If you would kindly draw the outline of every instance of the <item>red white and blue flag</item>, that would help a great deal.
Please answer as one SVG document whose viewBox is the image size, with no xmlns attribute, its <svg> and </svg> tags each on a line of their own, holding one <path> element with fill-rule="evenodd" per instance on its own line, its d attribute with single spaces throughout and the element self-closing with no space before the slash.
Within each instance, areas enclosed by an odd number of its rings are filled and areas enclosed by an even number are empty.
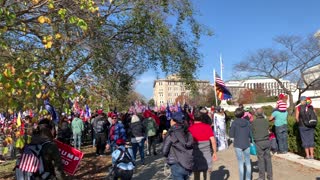
<svg viewBox="0 0 320 180">
<path fill-rule="evenodd" d="M 219 74 L 215 74 L 215 86 L 218 99 L 223 100 L 227 100 L 232 98 L 232 94 L 230 92 L 227 88 L 225 84 L 222 79 L 217 75 Z"/>
<path fill-rule="evenodd" d="M 33 172 L 33 173 L 38 171 L 40 166 L 40 161 L 33 153 L 29 148 L 25 148 L 25 150 L 21 157 L 21 161 L 20 162 L 19 167 L 22 171 L 29 172 Z"/>
</svg>

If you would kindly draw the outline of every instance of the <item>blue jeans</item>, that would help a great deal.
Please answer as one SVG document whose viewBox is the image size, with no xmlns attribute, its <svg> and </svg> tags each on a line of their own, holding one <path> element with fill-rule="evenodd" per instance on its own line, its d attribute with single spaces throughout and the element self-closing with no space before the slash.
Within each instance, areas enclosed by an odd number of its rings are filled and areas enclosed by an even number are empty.
<svg viewBox="0 0 320 180">
<path fill-rule="evenodd" d="M 239 179 L 242 180 L 243 180 L 244 176 L 244 164 L 245 162 L 246 170 L 246 175 L 245 180 L 251 180 L 251 170 L 250 153 L 250 149 L 248 146 L 248 148 L 243 150 L 239 148 L 235 148 L 235 150 L 238 162 L 239 172 Z"/>
<path fill-rule="evenodd" d="M 286 124 L 281 126 L 276 126 L 275 128 L 277 141 L 278 143 L 279 152 L 288 152 L 288 141 L 287 143 L 288 135 L 288 129 Z"/>
<path fill-rule="evenodd" d="M 145 139 L 142 139 L 140 143 L 132 143 L 132 147 L 134 159 L 136 160 L 136 155 L 138 150 L 139 150 L 141 161 L 141 163 L 144 163 L 144 147 Z"/>
<path fill-rule="evenodd" d="M 81 133 L 79 134 L 73 134 L 74 146 L 75 148 L 80 150 L 81 144 Z"/>
<path fill-rule="evenodd" d="M 173 180 L 188 180 L 191 173 L 192 172 L 187 170 L 179 164 L 177 163 L 170 165 L 171 169 L 171 172 Z"/>
</svg>

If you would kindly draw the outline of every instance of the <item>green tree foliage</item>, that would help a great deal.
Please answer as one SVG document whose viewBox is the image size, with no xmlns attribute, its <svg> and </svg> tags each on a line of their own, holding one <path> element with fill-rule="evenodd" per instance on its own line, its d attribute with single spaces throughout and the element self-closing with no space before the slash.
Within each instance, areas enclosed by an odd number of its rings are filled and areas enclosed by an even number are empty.
<svg viewBox="0 0 320 180">
<path fill-rule="evenodd" d="M 10 63 L 16 70 L 15 82 L 18 78 L 27 83 L 31 78 L 32 88 L 21 88 L 24 93 L 21 97 L 15 96 L 14 103 L 21 102 L 25 94 L 37 95 L 38 107 L 42 99 L 50 97 L 53 104 L 62 108 L 67 104 L 66 99 L 70 97 L 95 95 L 103 97 L 109 104 L 123 102 L 131 91 L 135 78 L 150 68 L 159 72 L 159 68 L 168 73 L 178 72 L 190 87 L 194 87 L 193 81 L 197 68 L 201 65 L 198 50 L 200 35 L 209 33 L 194 18 L 195 12 L 189 0 L 164 1 L 149 1 L 141 0 L 131 1 L 123 0 L 105 1 L 83 0 L 24 0 L 20 1 L 8 0 L 0 0 L 0 64 Z M 96 97 L 87 97 L 88 103 L 99 99 Z M 13 86 L 15 90 L 17 85 L 12 85 L 8 88 L 2 85 L 9 93 Z M 29 78 L 26 70 L 33 72 L 35 77 Z M 24 103 L 35 103 L 32 99 L 23 99 Z M 5 84 L 8 83 L 2 78 L 0 83 Z M 1 67 L 2 72 L 7 71 L 5 67 Z M 8 93 L 0 98 L 7 98 Z M 11 102 L 7 105 L 11 106 Z"/>
</svg>

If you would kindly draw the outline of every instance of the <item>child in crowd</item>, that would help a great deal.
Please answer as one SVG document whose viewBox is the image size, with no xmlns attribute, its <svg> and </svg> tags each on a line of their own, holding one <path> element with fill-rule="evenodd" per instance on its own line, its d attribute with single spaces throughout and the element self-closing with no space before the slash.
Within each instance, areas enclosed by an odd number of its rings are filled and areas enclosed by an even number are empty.
<svg viewBox="0 0 320 180">
<path fill-rule="evenodd" d="M 286 112 L 287 111 L 287 107 L 286 98 L 285 94 L 281 93 L 280 93 L 278 97 L 278 99 L 276 107 L 274 111 Z"/>
<path fill-rule="evenodd" d="M 270 149 L 273 155 L 274 154 L 278 151 L 278 147 L 276 138 L 275 134 L 272 130 L 271 128 L 269 131 L 269 139 L 271 147 Z"/>
</svg>

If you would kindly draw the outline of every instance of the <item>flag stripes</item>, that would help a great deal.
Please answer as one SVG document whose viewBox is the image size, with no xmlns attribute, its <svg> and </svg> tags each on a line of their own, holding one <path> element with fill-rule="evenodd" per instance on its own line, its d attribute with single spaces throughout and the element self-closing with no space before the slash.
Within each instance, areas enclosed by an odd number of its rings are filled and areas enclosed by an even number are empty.
<svg viewBox="0 0 320 180">
<path fill-rule="evenodd" d="M 19 168 L 23 171 L 29 172 L 33 172 L 33 173 L 38 171 L 40 164 L 40 162 L 38 158 L 33 154 L 22 154 L 21 160 L 19 166 Z"/>
</svg>

